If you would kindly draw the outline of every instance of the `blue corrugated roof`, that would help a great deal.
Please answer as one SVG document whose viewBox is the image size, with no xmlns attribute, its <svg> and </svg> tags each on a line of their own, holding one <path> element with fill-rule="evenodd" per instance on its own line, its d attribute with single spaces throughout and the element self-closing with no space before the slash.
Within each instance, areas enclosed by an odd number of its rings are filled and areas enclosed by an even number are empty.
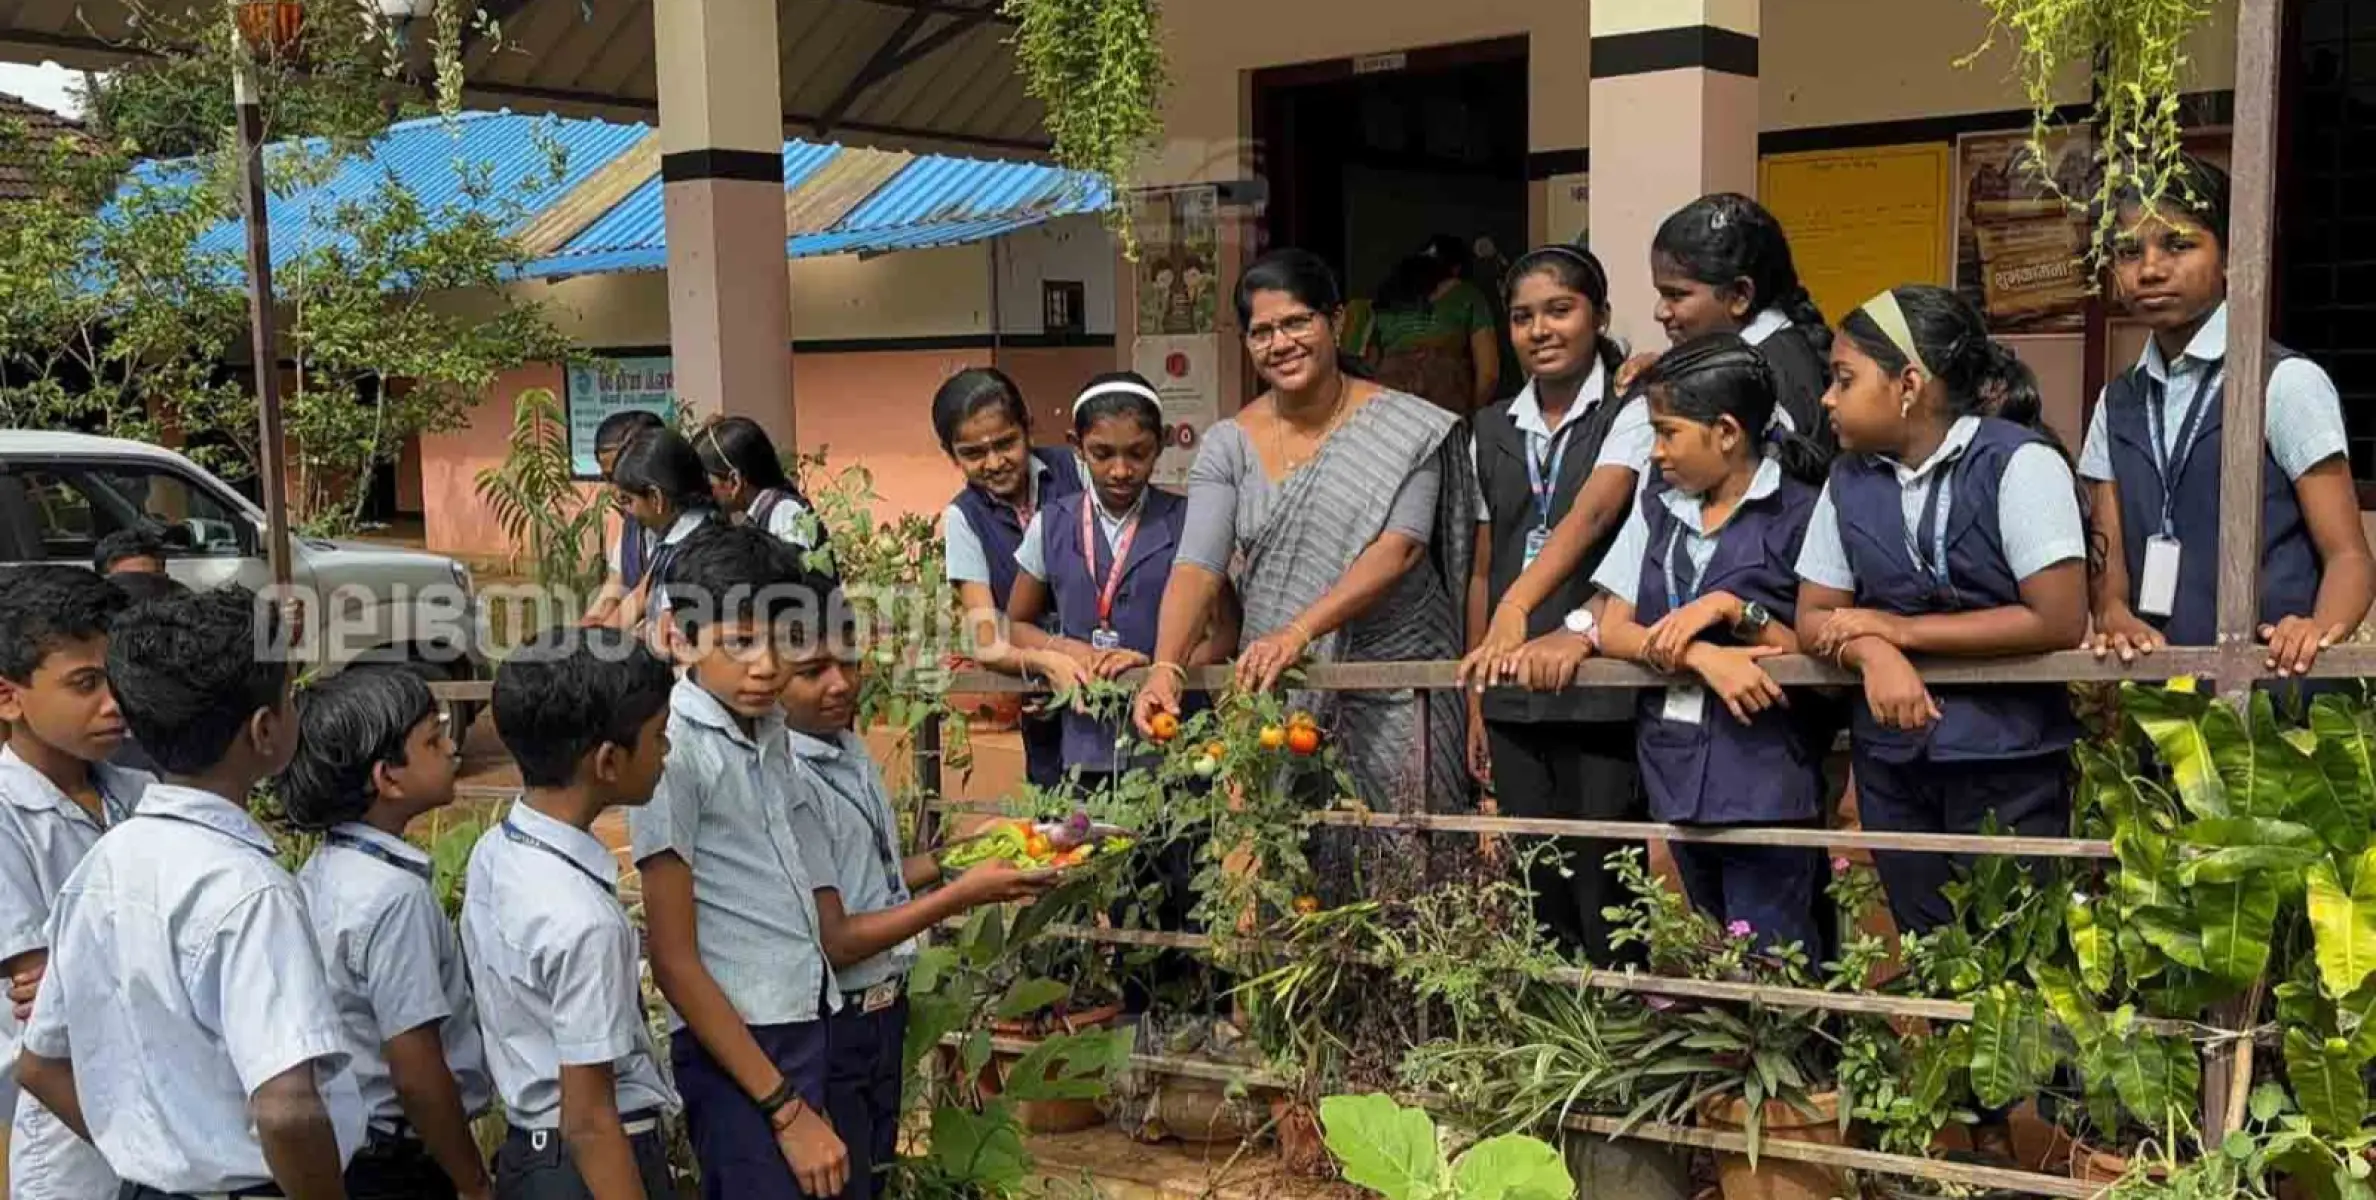
<svg viewBox="0 0 2376 1200">
<path fill-rule="evenodd" d="M 486 215 L 516 214 L 525 221 L 646 136 L 647 126 L 500 112 L 401 122 L 373 143 L 369 154 L 342 161 L 322 183 L 272 198 L 269 221 L 276 269 L 330 235 L 331 216 L 344 203 L 369 201 L 390 177 L 410 189 L 433 215 L 455 206 Z M 935 155 L 916 157 L 826 230 L 792 235 L 787 257 L 887 252 L 962 244 L 1005 235 L 1056 217 L 1102 211 L 1112 203 L 1109 188 L 1096 176 L 1033 163 L 987 161 Z M 661 180 L 646 180 L 552 254 L 525 267 L 522 277 L 537 278 L 665 269 L 666 253 Z M 795 190 L 845 150 L 840 145 L 791 140 L 782 151 L 786 188 Z M 202 237 L 200 249 L 237 259 L 245 250 L 238 221 L 225 221 Z M 196 179 L 199 165 L 186 160 L 143 165 L 135 177 L 156 183 Z M 553 181 L 549 149 L 558 146 L 564 155 L 564 172 Z M 483 196 L 467 195 L 464 184 L 483 176 L 489 187 Z"/>
<path fill-rule="evenodd" d="M 458 210 L 491 216 L 526 216 L 548 205 L 644 137 L 648 130 L 639 125 L 501 113 L 464 113 L 452 119 L 428 118 L 395 124 L 371 144 L 369 155 L 350 156 L 334 164 L 327 179 L 288 195 L 273 195 L 268 208 L 275 270 L 333 236 L 333 216 L 343 204 L 371 201 L 391 178 L 411 191 L 431 216 Z M 239 221 L 220 222 L 199 239 L 201 252 L 244 255 L 244 231 Z M 195 179 L 200 168 L 189 160 L 144 164 L 135 173 L 136 179 L 173 185 Z M 319 153 L 325 148 L 319 140 L 268 148 L 268 161 L 301 152 Z M 554 178 L 555 150 L 560 156 L 561 174 Z"/>
</svg>

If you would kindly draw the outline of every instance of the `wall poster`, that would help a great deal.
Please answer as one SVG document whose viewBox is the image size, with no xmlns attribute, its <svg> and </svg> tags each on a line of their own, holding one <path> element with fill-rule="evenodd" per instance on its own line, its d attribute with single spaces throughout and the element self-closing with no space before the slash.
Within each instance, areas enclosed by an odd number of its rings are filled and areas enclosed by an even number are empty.
<svg viewBox="0 0 2376 1200">
<path fill-rule="evenodd" d="M 1208 335 L 1214 333 L 1219 282 L 1217 191 L 1211 185 L 1146 193 L 1140 198 L 1137 222 L 1141 237 L 1135 275 L 1138 316 L 1136 332 L 1142 336 Z"/>
<path fill-rule="evenodd" d="M 1945 284 L 1951 276 L 1947 252 L 1949 156 L 1945 143 L 1772 154 L 1760 162 L 1760 198 L 1787 231 L 1798 272 L 1820 311 L 1835 320 L 1884 289 L 1906 283 Z"/>
<path fill-rule="evenodd" d="M 668 354 L 593 357 L 575 360 L 567 365 L 563 398 L 574 477 L 587 481 L 600 478 L 594 447 L 596 431 L 605 418 L 623 410 L 647 410 L 674 425 L 678 407 L 673 386 L 673 360 Z"/>
</svg>

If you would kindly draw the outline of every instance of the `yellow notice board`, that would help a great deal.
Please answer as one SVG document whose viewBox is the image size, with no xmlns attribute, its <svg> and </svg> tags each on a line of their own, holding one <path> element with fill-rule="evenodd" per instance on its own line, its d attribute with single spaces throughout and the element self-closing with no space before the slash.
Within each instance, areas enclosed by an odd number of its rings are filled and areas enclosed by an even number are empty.
<svg viewBox="0 0 2376 1200">
<path fill-rule="evenodd" d="M 1771 155 L 1761 160 L 1760 199 L 1785 227 L 1802 280 L 1825 315 L 1834 320 L 1885 288 L 1904 283 L 1948 284 L 1951 278 L 1949 201 L 1951 146 L 1939 143 Z"/>
</svg>

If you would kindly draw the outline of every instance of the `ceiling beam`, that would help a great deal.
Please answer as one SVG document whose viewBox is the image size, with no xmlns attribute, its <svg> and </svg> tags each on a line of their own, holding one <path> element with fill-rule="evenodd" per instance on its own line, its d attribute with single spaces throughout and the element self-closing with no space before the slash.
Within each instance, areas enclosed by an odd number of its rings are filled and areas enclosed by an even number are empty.
<svg viewBox="0 0 2376 1200">
<path fill-rule="evenodd" d="M 466 85 L 466 92 L 496 100 L 523 100 L 649 118 L 657 116 L 657 101 L 592 92 L 522 85 L 472 82 Z M 1048 141 L 933 130 L 912 126 L 852 120 L 839 121 L 837 128 L 856 133 L 994 150 L 1013 155 L 1045 156 L 1052 148 Z M 814 128 L 821 118 L 816 114 L 788 111 L 781 115 L 785 125 Z"/>
<path fill-rule="evenodd" d="M 995 1 L 984 7 L 978 8 L 945 0 L 863 0 L 878 6 L 915 10 L 955 17 L 978 16 L 998 24 L 1015 24 L 1017 20 L 1003 12 L 1003 6 Z"/>
<path fill-rule="evenodd" d="M 913 8 L 891 35 L 885 39 L 824 109 L 814 129 L 818 137 L 826 137 L 866 92 L 913 64 L 981 25 L 996 9 L 997 0 L 987 0 L 982 4 L 946 15 L 943 25 L 918 37 L 923 25 L 941 6 Z"/>
</svg>

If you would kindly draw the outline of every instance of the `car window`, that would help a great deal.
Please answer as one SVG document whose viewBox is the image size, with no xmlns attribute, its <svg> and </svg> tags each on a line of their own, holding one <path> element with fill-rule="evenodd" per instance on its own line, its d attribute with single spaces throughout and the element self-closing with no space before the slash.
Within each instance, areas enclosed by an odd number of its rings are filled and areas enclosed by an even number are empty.
<svg viewBox="0 0 2376 1200">
<path fill-rule="evenodd" d="M 122 529 L 141 525 L 161 535 L 173 556 L 238 556 L 246 552 L 248 517 L 213 492 L 172 471 L 140 465 L 62 463 L 19 468 L 12 473 L 21 482 L 32 534 L 38 537 L 44 560 L 89 563 L 99 539 Z"/>
</svg>

